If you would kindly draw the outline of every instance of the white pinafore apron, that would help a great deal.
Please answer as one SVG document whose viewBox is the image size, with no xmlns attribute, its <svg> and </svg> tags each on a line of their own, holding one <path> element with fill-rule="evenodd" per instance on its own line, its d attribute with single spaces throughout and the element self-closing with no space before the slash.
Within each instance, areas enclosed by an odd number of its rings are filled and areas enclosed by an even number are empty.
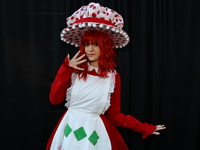
<svg viewBox="0 0 200 150">
<path fill-rule="evenodd" d="M 76 74 L 75 80 L 72 85 L 68 90 L 72 94 L 67 94 L 70 99 L 67 104 L 68 106 L 68 110 L 60 123 L 56 132 L 53 139 L 50 150 L 111 150 L 111 143 L 103 122 L 100 117 L 104 110 L 109 96 L 109 90 L 111 82 L 111 73 L 109 73 L 107 78 L 102 78 L 97 76 L 89 75 L 87 76 L 87 80 L 79 79 Z"/>
</svg>

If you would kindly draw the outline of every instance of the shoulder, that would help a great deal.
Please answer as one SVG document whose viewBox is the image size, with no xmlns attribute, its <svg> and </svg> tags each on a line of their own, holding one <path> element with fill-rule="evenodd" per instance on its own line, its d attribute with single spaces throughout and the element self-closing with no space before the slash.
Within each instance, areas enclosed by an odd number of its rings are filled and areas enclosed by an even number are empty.
<svg viewBox="0 0 200 150">
<path fill-rule="evenodd" d="M 112 79 L 113 79 L 115 84 L 120 84 L 121 81 L 120 76 L 120 75 L 115 69 L 112 73 Z"/>
<path fill-rule="evenodd" d="M 120 74 L 115 70 L 112 72 L 113 76 L 114 74 L 116 78 L 120 78 Z"/>
</svg>

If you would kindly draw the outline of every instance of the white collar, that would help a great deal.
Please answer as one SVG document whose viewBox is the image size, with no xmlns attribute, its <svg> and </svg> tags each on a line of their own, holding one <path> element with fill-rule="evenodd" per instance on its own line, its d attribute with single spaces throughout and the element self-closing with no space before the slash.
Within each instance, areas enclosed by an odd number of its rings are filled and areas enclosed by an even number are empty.
<svg viewBox="0 0 200 150">
<path fill-rule="evenodd" d="M 95 66 L 90 65 L 90 63 L 88 63 L 88 70 L 91 71 L 94 69 L 97 73 L 98 71 L 99 68 L 97 67 L 93 67 Z"/>
</svg>

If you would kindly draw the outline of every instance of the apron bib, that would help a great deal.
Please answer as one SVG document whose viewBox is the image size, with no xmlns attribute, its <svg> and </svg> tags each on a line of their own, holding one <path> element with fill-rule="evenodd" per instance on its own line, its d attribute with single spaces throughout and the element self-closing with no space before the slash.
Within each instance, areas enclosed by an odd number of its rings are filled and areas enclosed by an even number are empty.
<svg viewBox="0 0 200 150">
<path fill-rule="evenodd" d="M 103 111 L 107 101 L 109 94 L 108 95 L 111 79 L 111 73 L 108 78 L 101 78 L 97 76 L 88 75 L 87 81 L 82 80 L 77 77 L 76 78 L 73 85 L 70 90 L 71 90 L 71 97 L 67 113 L 66 113 L 61 122 L 54 136 L 50 150 L 112 150 L 110 140 L 103 122 L 99 116 Z"/>
</svg>

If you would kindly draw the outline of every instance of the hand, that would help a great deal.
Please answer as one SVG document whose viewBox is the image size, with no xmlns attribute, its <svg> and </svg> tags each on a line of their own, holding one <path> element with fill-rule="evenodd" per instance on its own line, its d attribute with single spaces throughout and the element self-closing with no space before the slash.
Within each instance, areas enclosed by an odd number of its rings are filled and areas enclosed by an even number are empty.
<svg viewBox="0 0 200 150">
<path fill-rule="evenodd" d="M 77 66 L 79 65 L 87 60 L 88 59 L 80 60 L 86 55 L 84 54 L 79 57 L 78 56 L 80 52 L 79 50 L 71 60 L 70 59 L 70 55 L 68 54 L 67 56 L 69 61 L 68 65 L 73 68 L 76 69 L 80 70 L 84 70 L 85 69 L 81 68 Z"/>
<path fill-rule="evenodd" d="M 156 131 L 158 131 L 163 130 L 167 128 L 163 125 L 156 125 L 156 129 L 155 130 L 152 134 L 156 135 L 160 135 L 160 133 Z"/>
</svg>

